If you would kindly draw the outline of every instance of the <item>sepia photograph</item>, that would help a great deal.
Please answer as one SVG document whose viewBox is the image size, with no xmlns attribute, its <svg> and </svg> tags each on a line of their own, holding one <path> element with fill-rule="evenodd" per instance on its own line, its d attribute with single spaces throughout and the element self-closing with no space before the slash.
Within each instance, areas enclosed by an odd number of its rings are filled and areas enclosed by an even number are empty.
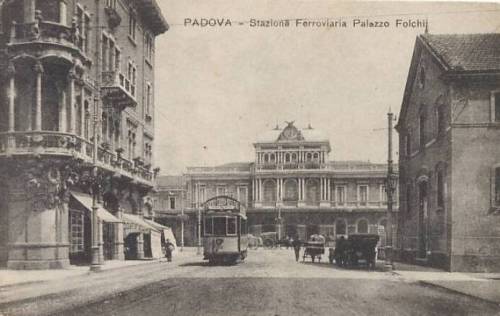
<svg viewBox="0 0 500 316">
<path fill-rule="evenodd" d="M 500 315 L 500 1 L 483 1 L 189 0 L 0 0 L 0 316 L 83 315 L 273 315 Z"/>
</svg>

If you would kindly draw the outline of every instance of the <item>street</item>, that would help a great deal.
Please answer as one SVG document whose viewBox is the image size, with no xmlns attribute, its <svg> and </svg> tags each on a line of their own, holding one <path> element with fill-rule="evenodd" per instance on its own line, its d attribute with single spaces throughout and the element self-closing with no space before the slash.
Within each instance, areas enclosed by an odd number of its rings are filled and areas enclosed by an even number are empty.
<svg viewBox="0 0 500 316">
<path fill-rule="evenodd" d="M 157 262 L 49 282 L 21 285 L 9 291 L 9 295 L 17 297 L 17 302 L 7 304 L 9 298 L 0 291 L 0 314 L 5 315 L 210 315 L 450 315 L 494 315 L 500 313 L 498 306 L 447 291 L 423 286 L 411 280 L 406 280 L 390 272 L 340 269 L 324 262 L 326 258 L 320 263 L 295 263 L 292 249 L 250 251 L 246 262 L 231 266 L 210 266 L 192 252 L 176 253 L 173 263 Z M 38 292 L 37 298 L 28 298 Z"/>
</svg>

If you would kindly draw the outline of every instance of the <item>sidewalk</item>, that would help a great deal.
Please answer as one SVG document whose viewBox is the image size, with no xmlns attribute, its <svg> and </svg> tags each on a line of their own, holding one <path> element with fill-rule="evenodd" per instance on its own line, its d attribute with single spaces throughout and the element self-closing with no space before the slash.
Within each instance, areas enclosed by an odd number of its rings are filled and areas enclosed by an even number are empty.
<svg viewBox="0 0 500 316">
<path fill-rule="evenodd" d="M 417 282 L 425 286 L 435 287 L 447 290 L 456 293 L 479 299 L 494 304 L 500 305 L 500 273 L 471 273 L 449 272 L 437 269 L 396 262 L 394 273 L 404 280 L 409 281 Z"/>
<path fill-rule="evenodd" d="M 77 266 L 73 265 L 65 269 L 39 270 L 11 270 L 4 268 L 0 268 L 0 291 L 6 287 L 23 284 L 57 280 L 75 276 L 85 275 L 90 273 L 90 265 Z M 101 270 L 103 271 L 138 265 L 154 263 L 158 262 L 160 260 L 165 260 L 165 258 L 160 259 L 128 260 L 108 260 L 101 266 Z M 176 250 L 174 255 L 179 256 L 192 255 L 196 252 L 196 248 L 190 247 L 184 247 L 183 251 Z"/>
</svg>

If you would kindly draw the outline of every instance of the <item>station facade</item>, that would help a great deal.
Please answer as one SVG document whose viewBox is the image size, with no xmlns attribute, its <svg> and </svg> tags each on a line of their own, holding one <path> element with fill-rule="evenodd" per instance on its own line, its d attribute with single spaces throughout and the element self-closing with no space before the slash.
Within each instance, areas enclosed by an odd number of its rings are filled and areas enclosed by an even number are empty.
<svg viewBox="0 0 500 316">
<path fill-rule="evenodd" d="M 190 243 L 197 241 L 197 214 L 204 201 L 216 195 L 226 195 L 236 198 L 246 206 L 249 226 L 249 232 L 257 236 L 264 232 L 278 232 L 281 238 L 298 236 L 302 240 L 307 240 L 308 236 L 318 233 L 332 239 L 344 235 L 355 233 L 379 233 L 384 241 L 387 222 L 387 207 L 385 185 L 387 174 L 387 165 L 358 161 L 329 161 L 331 149 L 329 140 L 322 132 L 311 127 L 299 129 L 291 121 L 283 128 L 277 128 L 264 132 L 254 144 L 255 152 L 255 161 L 246 163 L 233 163 L 212 167 L 188 167 L 181 181 L 177 181 L 178 189 L 184 191 L 183 211 L 185 215 L 184 229 Z M 157 221 L 169 214 L 170 218 L 162 223 L 174 226 L 181 220 L 171 216 L 179 211 L 166 208 L 158 194 L 154 208 Z M 175 238 L 180 241 L 178 228 Z M 397 218 L 397 203 L 394 212 Z M 163 191 L 159 188 L 159 194 Z"/>
</svg>

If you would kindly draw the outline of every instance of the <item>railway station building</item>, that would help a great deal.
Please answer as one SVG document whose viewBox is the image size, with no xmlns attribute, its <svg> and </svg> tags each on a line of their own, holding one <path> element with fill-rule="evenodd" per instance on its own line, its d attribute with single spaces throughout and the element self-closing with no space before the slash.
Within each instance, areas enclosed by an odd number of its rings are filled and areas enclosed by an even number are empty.
<svg viewBox="0 0 500 316">
<path fill-rule="evenodd" d="M 281 234 L 280 238 L 297 236 L 304 241 L 312 234 L 320 233 L 330 239 L 354 233 L 371 233 L 380 234 L 385 241 L 385 227 L 387 223 L 387 208 L 385 186 L 385 181 L 387 174 L 387 165 L 360 161 L 330 161 L 331 149 L 329 139 L 320 131 L 311 127 L 298 128 L 292 122 L 283 127 L 266 131 L 254 142 L 255 160 L 251 162 L 233 163 L 210 167 L 189 167 L 183 176 L 176 179 L 159 176 L 158 183 L 168 182 L 178 184 L 175 193 L 172 186 L 163 190 L 159 186 L 154 208 L 156 221 L 175 227 L 176 240 L 180 241 L 179 234 L 180 218 L 175 216 L 180 211 L 172 207 L 171 201 L 182 191 L 183 205 L 174 204 L 184 210 L 184 230 L 186 245 L 197 241 L 197 214 L 204 201 L 216 195 L 227 195 L 237 199 L 246 207 L 250 234 L 258 236 L 264 232 L 276 232 Z M 397 219 L 397 203 L 394 212 Z M 166 203 L 161 200 L 169 199 Z"/>
<path fill-rule="evenodd" d="M 423 34 L 416 38 L 397 129 L 399 133 L 399 166 L 400 186 L 399 239 L 402 259 L 410 262 L 438 267 L 453 271 L 488 272 L 500 271 L 500 149 L 498 145 L 500 138 L 500 34 L 437 35 Z"/>
</svg>

